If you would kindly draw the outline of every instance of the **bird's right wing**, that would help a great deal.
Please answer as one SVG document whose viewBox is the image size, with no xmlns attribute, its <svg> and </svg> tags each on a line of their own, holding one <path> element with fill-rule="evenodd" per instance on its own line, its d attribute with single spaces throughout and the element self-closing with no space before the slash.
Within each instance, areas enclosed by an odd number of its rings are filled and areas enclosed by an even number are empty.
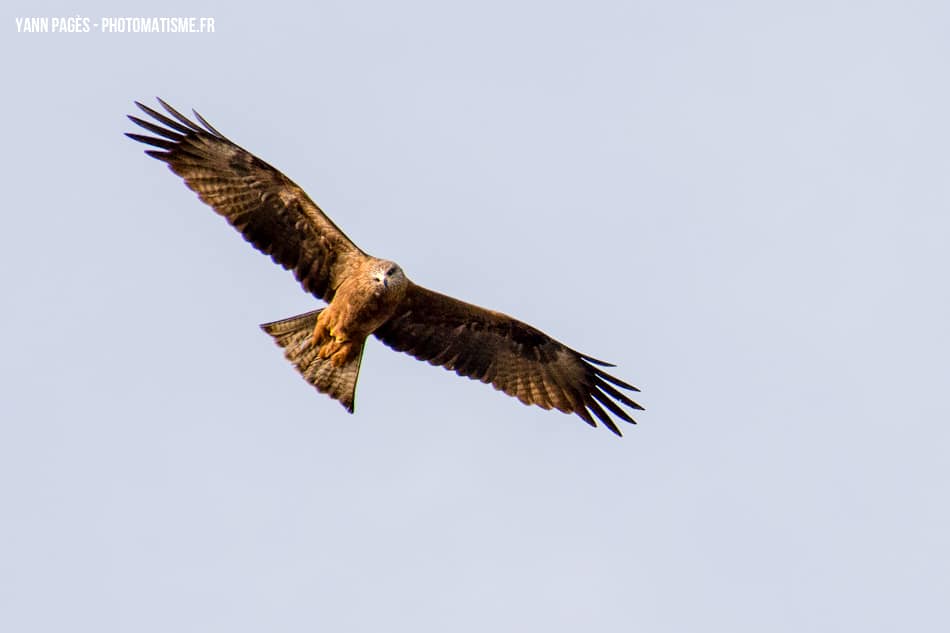
<svg viewBox="0 0 950 633">
<path fill-rule="evenodd" d="M 286 269 L 292 270 L 306 291 L 329 302 L 345 273 L 366 257 L 299 187 L 278 170 L 227 139 L 195 112 L 203 128 L 158 99 L 170 117 L 137 102 L 137 106 L 156 122 L 147 121 L 134 116 L 128 118 L 156 136 L 127 133 L 131 139 L 159 148 L 145 153 L 168 164 L 172 171 L 183 178 L 186 185 L 241 233 L 245 239 Z"/>
</svg>

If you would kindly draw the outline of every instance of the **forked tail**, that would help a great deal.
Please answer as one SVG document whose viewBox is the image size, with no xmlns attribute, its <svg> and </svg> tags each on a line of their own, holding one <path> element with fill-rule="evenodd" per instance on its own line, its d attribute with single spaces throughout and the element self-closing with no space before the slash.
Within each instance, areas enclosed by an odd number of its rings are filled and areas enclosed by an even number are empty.
<svg viewBox="0 0 950 633">
<path fill-rule="evenodd" d="M 329 360 L 317 358 L 319 347 L 312 344 L 312 335 L 321 309 L 271 323 L 262 324 L 260 327 L 274 338 L 278 345 L 284 349 L 284 355 L 297 369 L 303 377 L 319 391 L 339 401 L 351 414 L 354 410 L 354 395 L 365 341 L 360 344 L 358 352 L 352 361 L 340 367 L 334 367 Z"/>
</svg>

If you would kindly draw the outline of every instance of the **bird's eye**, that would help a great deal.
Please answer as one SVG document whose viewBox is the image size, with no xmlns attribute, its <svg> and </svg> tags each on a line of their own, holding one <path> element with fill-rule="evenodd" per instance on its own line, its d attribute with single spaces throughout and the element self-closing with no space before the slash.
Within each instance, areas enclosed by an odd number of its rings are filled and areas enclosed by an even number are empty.
<svg viewBox="0 0 950 633">
<path fill-rule="evenodd" d="M 386 274 L 389 276 L 390 276 L 396 273 L 397 268 L 394 266 L 388 270 Z"/>
</svg>

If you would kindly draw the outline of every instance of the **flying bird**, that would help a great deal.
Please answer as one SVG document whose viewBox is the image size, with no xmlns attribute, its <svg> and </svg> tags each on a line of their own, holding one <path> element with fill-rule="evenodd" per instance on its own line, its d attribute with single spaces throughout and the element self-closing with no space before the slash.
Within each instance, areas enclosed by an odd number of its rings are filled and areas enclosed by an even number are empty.
<svg viewBox="0 0 950 633">
<path fill-rule="evenodd" d="M 145 153 L 165 163 L 205 202 L 242 234 L 248 242 L 294 274 L 306 291 L 327 303 L 327 307 L 262 326 L 308 383 L 341 403 L 351 414 L 354 410 L 354 395 L 365 341 L 372 335 L 393 349 L 495 387 L 523 403 L 577 415 L 593 427 L 598 419 L 618 436 L 622 434 L 610 414 L 635 425 L 634 420 L 623 407 L 642 411 L 642 407 L 620 390 L 640 391 L 601 369 L 614 366 L 574 350 L 533 327 L 504 314 L 458 300 L 412 283 L 396 263 L 369 255 L 356 246 L 298 186 L 278 170 L 229 140 L 195 111 L 197 124 L 158 98 L 165 114 L 135 101 L 151 121 L 129 115 L 131 121 L 155 136 L 127 133 L 130 138 L 154 147 Z"/>
</svg>

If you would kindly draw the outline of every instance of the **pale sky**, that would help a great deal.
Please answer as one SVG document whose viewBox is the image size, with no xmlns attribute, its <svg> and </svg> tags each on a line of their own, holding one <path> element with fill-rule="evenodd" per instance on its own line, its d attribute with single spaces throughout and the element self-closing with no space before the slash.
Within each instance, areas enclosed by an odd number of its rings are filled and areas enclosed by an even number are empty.
<svg viewBox="0 0 950 633">
<path fill-rule="evenodd" d="M 8 88 L 2 101 L 5 180 L 0 438 L 0 630 L 24 632 L 546 631 L 754 632 L 950 630 L 950 398 L 950 290 L 950 82 L 950 5 L 944 2 L 731 2 L 457 3 L 411 2 L 259 3 L 252 9 L 206 3 L 8 3 L 0 49 Z M 307 385 L 257 325 L 321 306 L 125 136 L 133 102 L 158 97 L 199 112 L 230 138 L 287 173 L 366 251 L 399 262 L 414 282 L 520 318 L 587 354 L 616 363 L 615 375 L 640 387 L 645 410 L 621 440 L 572 416 L 527 407 L 484 386 L 370 342 L 365 352 L 354 417 Z M 213 16 L 215 34 L 17 33 L 15 16 Z"/>
</svg>

